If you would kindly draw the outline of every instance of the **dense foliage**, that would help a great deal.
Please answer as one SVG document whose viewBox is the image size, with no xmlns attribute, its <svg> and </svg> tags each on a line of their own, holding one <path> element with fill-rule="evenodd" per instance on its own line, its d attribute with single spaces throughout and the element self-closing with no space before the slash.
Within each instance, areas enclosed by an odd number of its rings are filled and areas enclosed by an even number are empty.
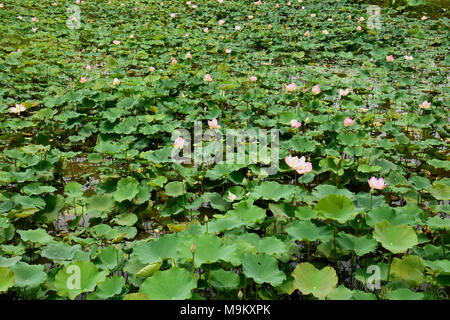
<svg viewBox="0 0 450 320">
<path fill-rule="evenodd" d="M 344 0 L 264 1 L 225 0 L 221 1 L 100 0 L 62 1 L 3 0 L 0 17 L 0 297 L 20 299 L 448 299 L 450 279 L 449 197 L 448 124 L 448 19 L 408 13 L 404 8 L 382 7 L 375 29 L 371 23 L 375 21 L 366 4 Z M 192 132 L 196 121 L 221 133 L 231 129 L 279 129 L 279 171 L 269 176 L 261 170 L 263 158 L 252 164 L 217 164 L 205 162 L 198 166 L 174 163 L 170 157 L 175 145 L 172 133 L 179 127 Z M 379 283 L 367 283 L 367 279 L 378 275 Z M 77 19 L 76 8 L 66 9 L 75 4 L 82 15 Z M 202 141 L 204 149 L 215 141 Z"/>
</svg>

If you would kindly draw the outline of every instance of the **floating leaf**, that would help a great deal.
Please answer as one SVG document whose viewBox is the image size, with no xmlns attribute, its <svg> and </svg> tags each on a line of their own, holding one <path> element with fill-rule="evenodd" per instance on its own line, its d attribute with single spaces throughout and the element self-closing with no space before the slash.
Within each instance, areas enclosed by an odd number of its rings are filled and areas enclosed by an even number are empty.
<svg viewBox="0 0 450 320">
<path fill-rule="evenodd" d="M 292 274 L 294 278 L 294 284 L 297 289 L 301 291 L 303 295 L 312 294 L 318 298 L 323 299 L 335 290 L 338 280 L 335 270 L 331 267 L 326 267 L 320 270 L 316 268 L 310 263 L 306 262 L 297 265 Z"/>
<path fill-rule="evenodd" d="M 162 271 L 157 271 L 153 276 L 146 279 L 142 284 L 139 292 L 142 293 L 151 300 L 179 300 L 190 299 L 192 294 L 191 292 L 196 286 L 196 281 L 192 279 L 189 273 L 186 269 L 176 268 L 171 268 L 170 270 Z"/>
<path fill-rule="evenodd" d="M 394 226 L 385 220 L 375 225 L 375 228 L 373 232 L 373 236 L 377 241 L 381 243 L 383 247 L 389 250 L 393 253 L 402 253 L 409 249 L 418 244 L 418 240 L 416 232 L 410 227 L 406 225 L 402 225 Z"/>
</svg>

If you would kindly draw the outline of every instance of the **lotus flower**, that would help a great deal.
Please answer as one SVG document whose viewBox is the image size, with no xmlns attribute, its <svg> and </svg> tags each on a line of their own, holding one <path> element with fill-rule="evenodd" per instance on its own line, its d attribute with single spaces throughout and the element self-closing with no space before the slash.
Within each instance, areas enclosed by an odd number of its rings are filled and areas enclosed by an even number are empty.
<svg viewBox="0 0 450 320">
<path fill-rule="evenodd" d="M 346 90 L 340 89 L 339 90 L 339 94 L 340 96 L 344 96 L 348 95 L 349 91 L 350 92 L 348 88 L 344 89 Z"/>
<path fill-rule="evenodd" d="M 22 20 L 23 19 L 22 16 L 17 16 L 17 19 Z"/>
<path fill-rule="evenodd" d="M 120 80 L 118 78 L 114 78 L 113 83 L 115 85 L 119 85 L 120 84 Z"/>
<path fill-rule="evenodd" d="M 346 117 L 344 121 L 344 126 L 346 127 L 353 126 L 354 124 L 354 119 L 353 121 L 350 117 Z"/>
<path fill-rule="evenodd" d="M 39 29 L 37 28 L 32 28 L 32 31 L 35 32 Z"/>
<path fill-rule="evenodd" d="M 181 138 L 183 137 L 179 137 L 175 140 L 174 145 L 174 147 L 178 149 L 182 149 L 184 145 L 185 139 Z"/>
<path fill-rule="evenodd" d="M 119 40 L 115 40 L 112 42 L 116 45 L 119 45 L 120 43 L 120 41 Z"/>
<path fill-rule="evenodd" d="M 302 125 L 301 122 L 296 121 L 298 120 L 292 119 L 290 122 L 290 126 L 295 129 L 296 128 L 300 127 Z"/>
<path fill-rule="evenodd" d="M 224 50 L 226 51 L 225 52 L 228 54 L 232 52 L 232 50 L 228 48 Z"/>
<path fill-rule="evenodd" d="M 295 168 L 300 166 L 301 163 L 299 158 L 297 157 L 286 156 L 285 159 L 286 164 L 290 167 L 295 169 Z"/>
<path fill-rule="evenodd" d="M 170 16 L 171 18 L 175 18 L 176 14 L 175 13 L 171 13 Z"/>
<path fill-rule="evenodd" d="M 9 112 L 16 113 L 16 114 L 22 112 L 26 110 L 25 106 L 22 104 L 16 104 L 15 107 L 11 107 Z"/>
<path fill-rule="evenodd" d="M 80 80 L 81 83 L 85 83 L 87 80 L 87 78 L 86 77 L 82 77 Z"/>
<path fill-rule="evenodd" d="M 365 18 L 361 16 L 358 20 L 358 24 L 364 21 L 365 19 Z"/>
<path fill-rule="evenodd" d="M 372 190 L 374 189 L 381 190 L 385 188 L 386 186 L 386 185 L 383 178 L 377 179 L 374 177 L 370 177 L 372 178 L 368 180 L 369 185 Z"/>
<path fill-rule="evenodd" d="M 394 60 L 393 56 L 391 55 L 387 56 L 386 57 L 386 61 L 393 62 Z"/>
<path fill-rule="evenodd" d="M 314 14 L 309 15 L 312 17 L 316 17 L 316 14 L 312 13 Z"/>
<path fill-rule="evenodd" d="M 228 190 L 228 194 L 227 198 L 231 201 L 232 201 L 236 200 L 237 196 L 229 191 Z"/>
<path fill-rule="evenodd" d="M 241 31 L 241 27 L 239 26 L 235 26 L 235 29 L 239 31 L 240 29 Z"/>
<path fill-rule="evenodd" d="M 218 0 L 219 3 L 223 3 L 224 0 Z"/>
<path fill-rule="evenodd" d="M 0 8 L 3 8 L 4 6 L 1 2 L 0 4 Z"/>
<path fill-rule="evenodd" d="M 316 95 L 320 93 L 321 92 L 320 89 L 319 85 L 315 85 L 314 87 L 313 85 L 312 91 L 313 95 Z"/>
<path fill-rule="evenodd" d="M 285 160 L 287 164 L 287 165 L 295 170 L 300 174 L 304 174 L 310 172 L 312 169 L 312 163 L 308 162 L 305 162 L 305 158 L 303 155 L 300 159 L 297 157 L 286 156 Z"/>
<path fill-rule="evenodd" d="M 184 35 L 187 39 L 189 36 L 189 34 L 187 33 Z"/>
<path fill-rule="evenodd" d="M 295 83 L 291 83 L 291 84 L 286 85 L 286 89 L 289 93 L 290 92 L 296 91 L 297 88 Z"/>
<path fill-rule="evenodd" d="M 325 35 L 328 35 L 330 33 L 326 30 L 324 30 L 321 32 Z"/>
<path fill-rule="evenodd" d="M 186 55 L 187 60 L 188 59 L 192 59 L 192 56 L 190 52 L 187 52 Z"/>
<path fill-rule="evenodd" d="M 279 4 L 276 4 L 275 7 L 278 8 L 279 8 Z"/>
<path fill-rule="evenodd" d="M 206 33 L 208 33 L 209 29 L 207 27 L 202 30 Z"/>
<path fill-rule="evenodd" d="M 249 15 L 248 18 L 250 20 L 254 18 L 253 15 Z"/>
<path fill-rule="evenodd" d="M 424 15 L 424 16 L 421 17 L 421 19 L 422 21 L 428 19 L 428 17 Z"/>
<path fill-rule="evenodd" d="M 293 3 L 290 2 L 288 2 L 287 5 L 289 6 Z"/>
<path fill-rule="evenodd" d="M 409 61 L 413 60 L 413 57 L 408 55 L 405 55 L 404 58 Z"/>
<path fill-rule="evenodd" d="M 429 109 L 431 105 L 431 103 L 426 100 L 420 105 L 419 106 L 420 108 L 425 109 Z"/>
<path fill-rule="evenodd" d="M 257 5 L 261 4 L 261 0 L 259 0 L 253 3 L 256 5 Z"/>
<path fill-rule="evenodd" d="M 221 128 L 220 124 L 219 126 L 217 120 L 218 119 L 214 118 L 210 121 L 208 119 L 208 125 L 210 129 L 214 129 Z"/>
<path fill-rule="evenodd" d="M 196 9 L 198 6 L 194 4 L 194 5 L 191 6 L 191 8 Z"/>
<path fill-rule="evenodd" d="M 306 36 L 310 36 L 310 31 L 308 30 L 303 34 Z"/>
<path fill-rule="evenodd" d="M 152 65 L 149 69 L 151 72 L 155 71 L 155 69 Z"/>
<path fill-rule="evenodd" d="M 257 81 L 257 77 L 255 76 L 251 76 L 250 79 L 252 82 L 256 82 Z"/>
<path fill-rule="evenodd" d="M 363 30 L 362 29 L 362 28 L 359 24 L 357 27 L 358 32 L 359 31 Z"/>
<path fill-rule="evenodd" d="M 134 38 L 134 35 L 132 34 L 130 34 L 129 38 Z"/>
<path fill-rule="evenodd" d="M 88 71 L 91 71 L 91 67 L 92 66 L 88 65 L 84 68 Z"/>
<path fill-rule="evenodd" d="M 31 20 L 34 22 L 38 22 L 38 21 L 37 17 L 33 17 Z"/>
<path fill-rule="evenodd" d="M 170 64 L 172 65 L 177 64 L 177 60 L 174 58 L 173 58 Z"/>
<path fill-rule="evenodd" d="M 212 82 L 213 80 L 210 74 L 207 74 L 205 75 L 203 80 L 205 81 Z"/>
<path fill-rule="evenodd" d="M 218 21 L 219 25 L 222 25 L 226 22 L 222 19 Z"/>
<path fill-rule="evenodd" d="M 187 1 L 186 4 L 187 5 L 191 5 L 191 1 Z"/>
</svg>

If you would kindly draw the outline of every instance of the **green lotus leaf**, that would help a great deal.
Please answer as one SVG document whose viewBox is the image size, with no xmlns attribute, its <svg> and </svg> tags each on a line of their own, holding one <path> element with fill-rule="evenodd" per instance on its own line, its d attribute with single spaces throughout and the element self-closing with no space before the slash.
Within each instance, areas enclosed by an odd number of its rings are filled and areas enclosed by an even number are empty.
<svg viewBox="0 0 450 320">
<path fill-rule="evenodd" d="M 38 195 L 44 193 L 50 193 L 56 191 L 57 189 L 51 186 L 44 186 L 39 183 L 30 183 L 32 184 L 28 184 L 23 188 L 23 192 L 28 195 Z"/>
<path fill-rule="evenodd" d="M 15 281 L 15 276 L 14 272 L 10 269 L 6 267 L 0 267 L 0 293 L 2 293 L 7 292 L 9 288 L 13 286 Z"/>
<path fill-rule="evenodd" d="M 124 213 L 115 217 L 112 221 L 119 225 L 124 226 L 131 226 L 135 224 L 138 220 L 138 216 L 132 213 Z"/>
<path fill-rule="evenodd" d="M 292 274 L 294 278 L 294 284 L 297 289 L 301 291 L 303 295 L 312 294 L 317 298 L 322 299 L 326 297 L 335 290 L 338 280 L 335 270 L 331 267 L 327 266 L 320 270 L 316 268 L 311 264 L 307 262 L 297 265 Z"/>
<path fill-rule="evenodd" d="M 135 275 L 137 277 L 149 277 L 159 270 L 162 264 L 161 262 L 157 262 L 148 265 L 138 271 Z"/>
<path fill-rule="evenodd" d="M 23 288 L 24 287 L 31 288 L 36 287 L 43 283 L 47 279 L 47 275 L 44 271 L 44 265 L 31 265 L 27 263 L 20 261 L 13 266 L 9 268 L 14 272 L 15 276 L 15 282 L 14 286 Z"/>
<path fill-rule="evenodd" d="M 146 297 L 143 293 L 137 292 L 139 293 L 131 293 L 124 296 L 123 300 L 149 300 L 147 296 Z"/>
<path fill-rule="evenodd" d="M 176 182 L 171 182 L 167 184 L 166 183 L 165 189 L 166 195 L 170 196 L 175 197 L 183 195 L 184 191 L 183 183 L 182 182 L 174 181 Z"/>
<path fill-rule="evenodd" d="M 296 207 L 294 211 L 294 213 L 295 217 L 301 220 L 309 220 L 313 218 L 317 218 L 318 214 L 318 212 L 308 207 Z"/>
<path fill-rule="evenodd" d="M 74 181 L 67 183 L 65 187 L 65 192 L 68 198 L 79 198 L 83 196 L 82 185 L 76 182 L 72 182 Z"/>
<path fill-rule="evenodd" d="M 424 294 L 420 292 L 414 292 L 409 289 L 405 288 L 402 288 L 391 291 L 390 290 L 387 294 L 387 299 L 392 300 L 423 300 L 424 298 Z"/>
<path fill-rule="evenodd" d="M 351 251 L 355 252 L 357 256 L 362 256 L 368 253 L 375 251 L 378 245 L 378 242 L 369 236 L 357 237 L 350 234 L 346 234 L 345 232 L 339 232 L 336 237 L 336 243 L 343 249 L 347 251 Z"/>
<path fill-rule="evenodd" d="M 153 276 L 146 279 L 141 286 L 139 292 L 142 293 L 151 300 L 179 300 L 190 299 L 192 295 L 191 290 L 197 287 L 196 281 L 192 279 L 190 273 L 186 269 L 176 268 L 171 268 L 170 270 L 162 271 L 157 271 Z"/>
<path fill-rule="evenodd" d="M 289 200 L 292 199 L 292 195 L 295 191 L 295 187 L 291 185 L 282 185 L 274 181 L 265 181 L 260 185 L 252 190 L 251 197 L 255 199 L 261 198 L 265 200 L 271 200 L 278 201 L 282 198 Z"/>
<path fill-rule="evenodd" d="M 437 216 L 432 217 L 428 217 L 425 223 L 427 226 L 434 230 L 446 230 L 446 231 L 450 230 L 450 219 L 444 218 L 442 218 L 436 215 Z"/>
<path fill-rule="evenodd" d="M 71 246 L 65 243 L 61 242 L 59 243 L 51 243 L 46 246 L 42 251 L 41 256 L 49 259 L 54 261 L 71 260 L 74 256 L 77 251 L 81 251 L 81 246 L 79 245 Z"/>
<path fill-rule="evenodd" d="M 115 275 L 110 278 L 107 278 L 103 281 L 99 283 L 94 293 L 87 296 L 87 300 L 94 299 L 100 299 L 104 300 L 112 297 L 121 293 L 123 288 L 125 284 L 125 279 L 121 276 Z"/>
<path fill-rule="evenodd" d="M 180 243 L 180 238 L 179 240 L 178 234 L 167 234 L 162 236 L 157 239 L 150 242 L 138 242 L 134 245 L 133 254 L 137 257 L 138 261 L 144 264 L 149 264 L 153 263 L 158 262 L 166 258 L 177 258 L 177 249 Z"/>
<path fill-rule="evenodd" d="M 118 249 L 113 246 L 110 246 L 103 248 L 98 255 L 96 261 L 95 259 L 96 266 L 104 270 L 111 270 L 117 267 L 117 265 L 123 258 L 124 253 L 123 253 L 122 249 Z"/>
<path fill-rule="evenodd" d="M 225 231 L 234 229 L 242 226 L 246 223 L 240 218 L 236 215 L 232 214 L 227 214 L 227 215 L 217 218 L 213 220 L 208 223 L 208 232 L 211 233 L 220 233 Z"/>
<path fill-rule="evenodd" d="M 425 281 L 424 268 L 424 262 L 422 258 L 418 256 L 410 255 L 401 257 L 403 259 L 395 258 L 392 260 L 391 269 L 395 280 L 405 280 L 407 284 L 413 287 L 417 287 L 421 285 Z"/>
<path fill-rule="evenodd" d="M 217 270 L 213 270 L 211 273 L 211 282 L 214 287 L 220 289 L 231 289 L 235 288 L 239 285 L 240 279 L 239 281 L 239 277 L 235 272 L 231 271 L 227 271 L 223 269 L 219 269 Z"/>
<path fill-rule="evenodd" d="M 265 253 L 271 255 L 279 256 L 286 252 L 287 252 L 287 247 L 285 243 L 281 240 L 273 236 L 260 238 L 257 234 L 253 233 L 244 233 L 232 241 L 239 240 L 244 241 L 252 245 L 257 253 Z"/>
<path fill-rule="evenodd" d="M 235 205 L 233 211 L 232 209 L 229 213 L 237 216 L 241 219 L 247 224 L 258 223 L 263 221 L 266 216 L 266 211 L 258 206 L 253 205 L 252 201 L 246 200 L 248 201 L 242 201 Z"/>
<path fill-rule="evenodd" d="M 110 194 L 103 194 L 99 195 L 95 195 L 88 198 L 87 197 L 86 204 L 86 209 L 89 214 L 95 217 L 102 217 L 106 218 L 106 214 L 111 212 L 114 208 L 114 199 L 112 195 Z"/>
<path fill-rule="evenodd" d="M 450 179 L 443 179 L 439 180 L 436 180 L 432 185 L 430 191 L 433 196 L 438 200 L 450 200 Z"/>
<path fill-rule="evenodd" d="M 54 283 L 58 295 L 63 297 L 68 296 L 72 301 L 80 294 L 86 292 L 92 292 L 99 283 L 105 280 L 108 274 L 108 271 L 103 271 L 99 272 L 93 262 L 79 260 L 66 265 L 56 274 Z"/>
<path fill-rule="evenodd" d="M 332 235 L 332 228 L 328 226 L 323 226 L 317 227 L 313 222 L 309 221 L 294 221 L 290 226 L 286 228 L 286 232 L 295 239 L 301 241 L 305 240 L 309 241 L 313 241 L 320 240 L 325 242 L 331 239 Z"/>
<path fill-rule="evenodd" d="M 235 253 L 235 245 L 225 245 L 222 240 L 222 239 L 215 235 L 209 234 L 203 234 L 201 235 L 197 235 L 190 237 L 183 238 L 179 245 L 177 252 L 177 257 L 183 261 L 192 261 L 192 254 L 191 247 L 193 243 L 196 248 L 194 259 L 196 268 L 200 267 L 204 263 L 208 264 L 219 261 L 219 260 L 231 262 L 236 260 Z"/>
<path fill-rule="evenodd" d="M 125 200 L 129 200 L 130 201 L 138 194 L 139 190 L 139 184 L 137 180 L 131 177 L 126 177 L 128 178 L 123 178 L 118 182 L 117 189 L 114 194 L 114 196 L 113 196 L 116 201 L 121 202 Z"/>
<path fill-rule="evenodd" d="M 0 256 L 0 267 L 9 267 L 14 266 L 17 262 L 21 260 L 21 257 L 19 256 L 8 258 L 6 258 L 2 256 Z"/>
<path fill-rule="evenodd" d="M 407 225 L 400 225 L 394 226 L 384 219 L 383 221 L 375 225 L 375 228 L 373 232 L 373 236 L 377 241 L 381 243 L 383 247 L 395 254 L 398 253 L 403 253 L 407 250 L 418 244 L 418 238 L 416 233 L 413 228 L 412 228 Z"/>
<path fill-rule="evenodd" d="M 444 275 L 450 275 L 450 260 L 438 260 L 436 261 L 426 261 L 424 262 L 425 266 L 430 268 L 434 271 Z"/>
<path fill-rule="evenodd" d="M 256 283 L 260 284 L 264 283 L 268 283 L 273 286 L 277 286 L 281 284 L 286 279 L 286 275 L 278 269 L 278 263 L 277 259 L 271 256 L 264 253 L 258 254 L 247 252 L 241 256 L 243 271 L 244 275 L 249 278 L 253 278 Z"/>
<path fill-rule="evenodd" d="M 343 285 L 343 284 L 339 286 L 333 291 L 329 294 L 327 295 L 327 299 L 332 300 L 348 300 L 352 299 L 353 295 L 353 291 L 347 288 Z"/>
<path fill-rule="evenodd" d="M 380 222 L 384 220 L 389 221 L 392 225 L 413 224 L 415 221 L 415 216 L 413 215 L 404 214 L 400 213 L 396 213 L 393 208 L 384 206 L 380 206 L 372 210 L 368 213 L 367 220 L 367 224 L 373 227 Z"/>
<path fill-rule="evenodd" d="M 17 233 L 19 233 L 23 241 L 27 241 L 35 243 L 45 244 L 53 240 L 53 237 L 49 236 L 45 229 L 39 228 L 38 229 L 30 230 L 17 230 Z"/>
<path fill-rule="evenodd" d="M 353 203 L 348 197 L 334 194 L 331 194 L 321 199 L 320 199 L 315 208 L 323 217 L 339 221 L 337 222 L 344 223 L 351 218 L 356 214 Z"/>
</svg>

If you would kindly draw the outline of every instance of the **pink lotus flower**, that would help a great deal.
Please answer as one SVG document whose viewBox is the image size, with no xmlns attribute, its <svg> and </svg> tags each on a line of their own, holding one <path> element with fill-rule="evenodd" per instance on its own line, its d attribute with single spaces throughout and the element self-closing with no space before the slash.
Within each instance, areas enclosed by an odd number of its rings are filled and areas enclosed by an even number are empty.
<svg viewBox="0 0 450 320">
<path fill-rule="evenodd" d="M 132 34 L 130 34 L 129 38 L 134 38 L 134 35 Z"/>
<path fill-rule="evenodd" d="M 212 82 L 213 80 L 210 74 L 207 74 L 205 75 L 203 80 L 205 81 Z"/>
<path fill-rule="evenodd" d="M 253 3 L 256 5 L 257 5 L 261 4 L 261 0 L 259 0 Z"/>
<path fill-rule="evenodd" d="M 175 13 L 171 13 L 170 16 L 171 18 L 175 18 L 176 14 Z"/>
<path fill-rule="evenodd" d="M 301 122 L 296 121 L 298 120 L 292 119 L 290 122 L 290 126 L 295 129 L 296 128 L 300 127 L 302 125 Z"/>
<path fill-rule="evenodd" d="M 137 11 L 139 9 L 136 7 L 134 7 L 134 10 Z"/>
<path fill-rule="evenodd" d="M 190 52 L 187 52 L 186 55 L 187 60 L 188 59 L 192 59 L 192 56 Z"/>
<path fill-rule="evenodd" d="M 316 95 L 320 93 L 321 92 L 320 89 L 319 85 L 315 85 L 314 87 L 313 85 L 312 91 L 313 95 Z"/>
<path fill-rule="evenodd" d="M 316 17 L 316 14 L 312 13 L 314 14 L 309 15 L 312 17 Z"/>
<path fill-rule="evenodd" d="M 225 22 L 226 21 L 222 19 L 218 21 L 219 25 L 223 25 Z"/>
<path fill-rule="evenodd" d="M 1 2 L 0 4 L 0 8 L 3 8 L 4 6 Z"/>
<path fill-rule="evenodd" d="M 207 27 L 202 30 L 206 33 L 208 33 L 209 29 Z"/>
<path fill-rule="evenodd" d="M 239 31 L 240 29 L 241 31 L 241 27 L 239 26 L 235 26 L 235 29 Z"/>
<path fill-rule="evenodd" d="M 268 28 L 271 29 L 272 27 L 271 23 L 270 25 L 269 23 Z"/>
<path fill-rule="evenodd" d="M 321 32 L 325 35 L 328 35 L 330 33 L 326 30 L 324 30 Z"/>
<path fill-rule="evenodd" d="M 303 34 L 306 36 L 310 36 L 310 31 L 308 30 Z"/>
<path fill-rule="evenodd" d="M 288 2 L 287 5 L 289 6 L 293 3 L 290 2 Z"/>
<path fill-rule="evenodd" d="M 22 104 L 16 104 L 15 107 L 11 107 L 9 112 L 16 113 L 16 114 L 22 112 L 26 110 L 25 106 Z"/>
<path fill-rule="evenodd" d="M 170 64 L 172 65 L 177 64 L 177 60 L 174 58 L 173 58 Z"/>
<path fill-rule="evenodd" d="M 334 20 L 332 18 L 328 18 L 327 21 L 331 21 L 330 22 Z"/>
<path fill-rule="evenodd" d="M 189 34 L 187 33 L 184 35 L 187 39 L 189 36 Z"/>
<path fill-rule="evenodd" d="M 394 60 L 393 56 L 391 55 L 387 56 L 386 57 L 386 61 L 393 62 Z"/>
<path fill-rule="evenodd" d="M 191 6 L 191 8 L 196 9 L 198 6 L 194 4 L 194 5 Z"/>
<path fill-rule="evenodd" d="M 210 121 L 208 120 L 207 122 L 209 126 L 210 130 L 211 129 L 221 128 L 220 124 L 219 126 L 216 118 L 213 118 L 212 121 Z"/>
<path fill-rule="evenodd" d="M 182 149 L 184 145 L 185 139 L 181 137 L 179 137 L 175 140 L 174 145 L 174 147 L 178 149 Z"/>
<path fill-rule="evenodd" d="M 352 15 L 350 15 L 352 14 L 348 15 L 348 19 L 352 19 Z"/>
<path fill-rule="evenodd" d="M 119 40 L 115 40 L 112 42 L 116 45 L 119 45 L 120 43 L 120 41 Z"/>
<path fill-rule="evenodd" d="M 248 18 L 250 20 L 254 18 L 253 15 L 249 15 Z"/>
<path fill-rule="evenodd" d="M 363 30 L 362 29 L 362 28 L 359 24 L 357 27 L 358 32 L 359 31 Z"/>
<path fill-rule="evenodd" d="M 404 58 L 409 61 L 413 60 L 413 57 L 408 55 L 405 55 Z"/>
<path fill-rule="evenodd" d="M 232 201 L 236 200 L 237 196 L 229 191 L 228 192 L 227 200 L 228 198 L 231 202 Z"/>
<path fill-rule="evenodd" d="M 428 19 L 428 17 L 424 15 L 424 16 L 421 17 L 421 19 L 422 21 Z"/>
<path fill-rule="evenodd" d="M 369 185 L 371 189 L 381 190 L 385 188 L 386 186 L 386 185 L 383 178 L 377 179 L 373 176 L 374 177 L 370 177 L 372 178 L 368 180 Z"/>
<path fill-rule="evenodd" d="M 155 71 L 155 69 L 152 65 L 149 69 L 151 72 Z"/>
<path fill-rule="evenodd" d="M 219 3 L 223 3 L 224 0 L 218 0 Z"/>
<path fill-rule="evenodd" d="M 340 89 L 339 90 L 339 95 L 342 96 L 347 96 L 349 92 L 350 92 L 348 88 L 344 89 L 346 90 Z"/>
<path fill-rule="evenodd" d="M 187 1 L 186 4 L 187 5 L 191 5 L 191 1 Z"/>
<path fill-rule="evenodd" d="M 84 68 L 88 71 L 91 71 L 91 67 L 92 66 L 88 65 Z"/>
<path fill-rule="evenodd" d="M 120 84 L 120 80 L 118 78 L 114 78 L 113 83 L 115 85 L 119 85 Z"/>
<path fill-rule="evenodd" d="M 32 28 L 32 31 L 35 32 L 39 29 L 37 28 Z"/>
<path fill-rule="evenodd" d="M 82 77 L 80 80 L 81 83 L 85 83 L 87 80 L 87 78 L 86 77 Z"/>
<path fill-rule="evenodd" d="M 306 159 L 303 155 L 300 159 L 296 156 L 297 157 L 286 156 L 285 161 L 289 167 L 293 168 L 295 170 L 300 174 L 304 174 L 309 172 L 312 171 L 312 163 L 308 162 L 305 162 Z"/>
<path fill-rule="evenodd" d="M 228 54 L 232 52 L 232 50 L 227 48 L 226 50 L 225 48 L 225 52 Z"/>
<path fill-rule="evenodd" d="M 252 82 L 256 82 L 257 81 L 257 77 L 255 76 L 251 76 L 250 79 Z"/>
<path fill-rule="evenodd" d="M 23 19 L 22 16 L 17 16 L 17 19 L 22 20 Z"/>
<path fill-rule="evenodd" d="M 33 17 L 31 20 L 34 22 L 38 22 L 38 21 L 37 17 Z"/>
<path fill-rule="evenodd" d="M 279 4 L 276 4 L 275 7 L 278 8 L 279 8 Z"/>
<path fill-rule="evenodd" d="M 425 109 L 429 109 L 431 107 L 431 103 L 426 100 L 420 105 L 419 106 L 420 108 Z"/>
<path fill-rule="evenodd" d="M 365 19 L 365 18 L 361 16 L 358 20 L 358 24 L 364 21 Z"/>
<path fill-rule="evenodd" d="M 286 89 L 289 93 L 290 92 L 296 91 L 297 87 L 295 83 L 291 83 L 291 84 L 286 85 Z"/>
<path fill-rule="evenodd" d="M 346 117 L 344 121 L 344 126 L 346 127 L 353 126 L 354 124 L 354 119 L 353 121 L 350 117 Z"/>
</svg>

